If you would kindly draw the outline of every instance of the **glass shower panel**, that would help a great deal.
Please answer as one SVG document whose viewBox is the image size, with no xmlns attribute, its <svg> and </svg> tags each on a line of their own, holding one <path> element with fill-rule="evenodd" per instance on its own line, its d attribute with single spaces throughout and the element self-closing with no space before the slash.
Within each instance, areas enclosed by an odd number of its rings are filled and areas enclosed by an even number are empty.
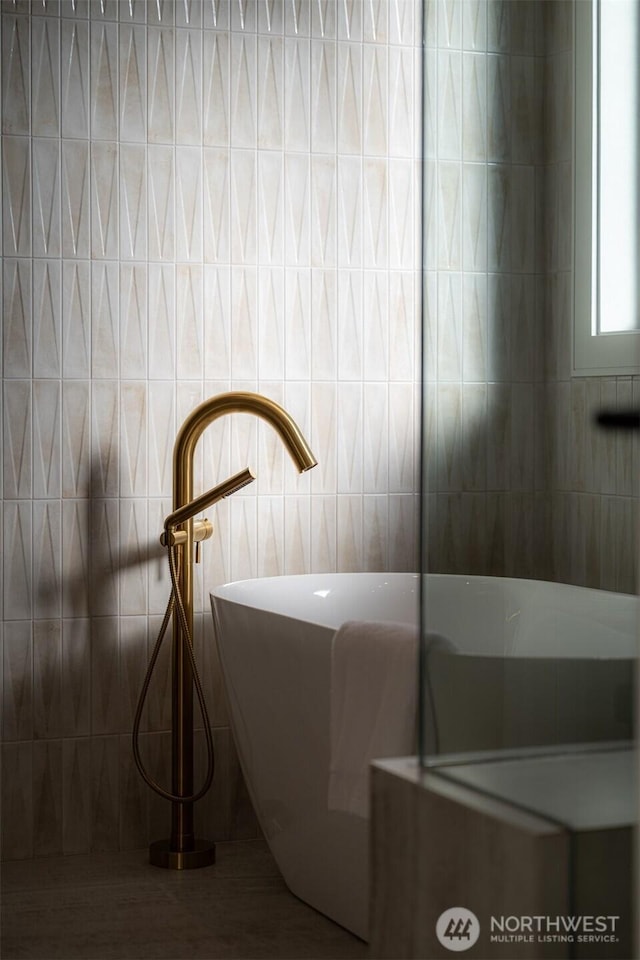
<svg viewBox="0 0 640 960">
<path fill-rule="evenodd" d="M 551 749 L 559 745 L 631 741 L 633 737 L 633 674 L 635 669 L 639 440 L 631 430 L 603 430 L 594 419 L 600 410 L 614 412 L 640 406 L 640 381 L 634 377 L 574 377 L 572 367 L 572 230 L 573 2 L 503 4 L 489 1 L 457 5 L 449 18 L 447 5 L 428 3 L 424 6 L 423 365 L 421 740 L 421 758 L 472 751 Z"/>
</svg>

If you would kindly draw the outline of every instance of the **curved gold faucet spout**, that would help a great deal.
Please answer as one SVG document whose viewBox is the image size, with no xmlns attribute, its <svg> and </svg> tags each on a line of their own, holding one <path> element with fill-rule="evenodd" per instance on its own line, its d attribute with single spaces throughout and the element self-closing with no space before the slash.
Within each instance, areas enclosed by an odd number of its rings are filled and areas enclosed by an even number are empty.
<svg viewBox="0 0 640 960">
<path fill-rule="evenodd" d="M 179 431 L 174 448 L 174 508 L 185 502 L 175 503 L 175 497 L 184 483 L 184 474 L 189 472 L 188 463 L 192 460 L 195 447 L 199 438 L 206 427 L 220 416 L 232 413 L 246 413 L 255 415 L 267 421 L 275 428 L 289 452 L 299 472 L 304 472 L 317 465 L 317 461 L 295 421 L 279 404 L 269 398 L 249 392 L 229 392 L 211 397 L 202 403 L 187 417 Z"/>
</svg>

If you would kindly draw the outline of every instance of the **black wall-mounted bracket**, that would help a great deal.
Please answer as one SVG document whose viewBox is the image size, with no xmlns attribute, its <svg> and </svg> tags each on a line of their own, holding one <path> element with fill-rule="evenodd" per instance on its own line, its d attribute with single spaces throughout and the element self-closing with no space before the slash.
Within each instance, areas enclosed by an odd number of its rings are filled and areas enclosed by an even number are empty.
<svg viewBox="0 0 640 960">
<path fill-rule="evenodd" d="M 628 409 L 630 410 L 602 410 L 594 415 L 594 420 L 596 424 L 605 429 L 628 430 L 636 430 L 640 429 L 640 410 Z"/>
</svg>

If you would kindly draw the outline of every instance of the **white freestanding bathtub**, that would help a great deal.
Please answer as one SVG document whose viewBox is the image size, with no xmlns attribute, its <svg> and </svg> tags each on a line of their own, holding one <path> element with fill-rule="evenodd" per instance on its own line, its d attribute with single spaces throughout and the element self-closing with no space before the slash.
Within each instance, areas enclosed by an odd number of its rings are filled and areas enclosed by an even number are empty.
<svg viewBox="0 0 640 960">
<path fill-rule="evenodd" d="M 416 574 L 352 574 L 304 575 L 243 581 L 222 586 L 211 592 L 212 607 L 234 734 L 242 767 L 258 819 L 285 881 L 294 894 L 366 940 L 368 931 L 368 819 L 328 807 L 330 752 L 330 679 L 332 638 L 337 628 L 348 619 L 418 623 L 419 578 Z M 415 752 L 414 742 L 397 743 L 396 756 Z"/>
<path fill-rule="evenodd" d="M 418 623 L 419 575 L 362 573 L 294 576 L 243 581 L 214 589 L 211 599 L 233 730 L 245 778 L 262 828 L 284 878 L 291 892 L 366 940 L 368 931 L 368 822 L 364 817 L 329 808 L 331 648 L 335 630 L 346 620 Z M 494 578 L 428 575 L 423 583 L 427 631 L 448 641 L 432 643 L 426 660 L 425 729 L 427 748 L 438 753 L 630 738 L 632 734 L 632 663 L 636 649 L 637 598 L 556 584 Z M 391 755 L 402 756 L 416 752 L 411 738 L 395 744 Z"/>
</svg>

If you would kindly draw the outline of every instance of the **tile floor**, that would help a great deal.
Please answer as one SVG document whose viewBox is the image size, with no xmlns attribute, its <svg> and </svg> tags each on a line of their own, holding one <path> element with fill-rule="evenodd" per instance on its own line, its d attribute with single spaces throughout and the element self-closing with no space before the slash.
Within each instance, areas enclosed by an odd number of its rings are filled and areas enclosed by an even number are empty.
<svg viewBox="0 0 640 960">
<path fill-rule="evenodd" d="M 162 870 L 148 865 L 146 850 L 127 852 L 2 863 L 2 924 L 0 928 L 0 957 L 4 960 L 28 958 L 71 960 L 213 960 L 243 960 L 302 958 L 362 958 L 368 955 L 367 945 L 293 896 L 287 889 L 263 840 L 217 844 L 217 863 L 208 869 L 180 872 Z"/>
</svg>

